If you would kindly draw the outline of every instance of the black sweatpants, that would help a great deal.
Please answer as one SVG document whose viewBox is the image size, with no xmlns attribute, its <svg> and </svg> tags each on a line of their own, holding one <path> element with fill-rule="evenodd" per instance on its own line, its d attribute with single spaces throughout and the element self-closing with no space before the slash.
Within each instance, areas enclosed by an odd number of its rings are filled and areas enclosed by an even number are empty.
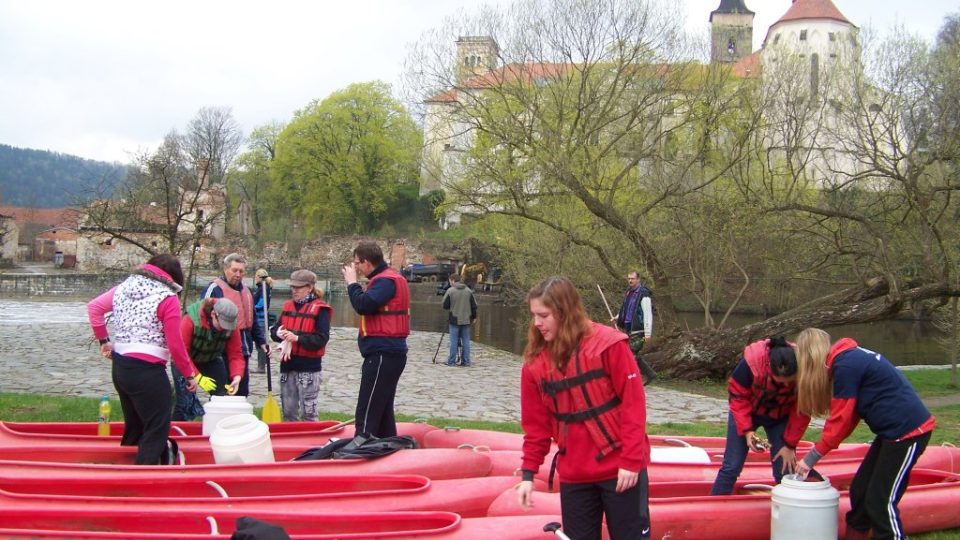
<svg viewBox="0 0 960 540">
<path fill-rule="evenodd" d="M 596 483 L 560 483 L 561 509 L 564 533 L 572 539 L 581 540 L 601 540 L 603 515 L 606 515 L 607 525 L 611 540 L 637 540 L 650 538 L 649 492 L 647 470 L 643 469 L 639 474 L 637 485 L 622 493 L 616 493 L 617 479 Z"/>
<path fill-rule="evenodd" d="M 372 436 L 379 438 L 397 436 L 397 431 L 394 410 L 394 400 L 399 379 L 406 366 L 407 354 L 388 354 L 376 353 L 364 357 L 361 380 L 355 418 L 355 433 L 359 435 Z"/>
<path fill-rule="evenodd" d="M 125 421 L 124 430 L 121 445 L 126 446 L 138 445 L 135 464 L 151 465 L 160 463 L 161 455 L 166 451 L 171 419 L 172 391 L 166 371 L 165 364 L 145 361 L 113 352 L 112 369 L 112 379 L 118 394 Z"/>
<path fill-rule="evenodd" d="M 873 530 L 873 539 L 901 539 L 906 538 L 902 525 L 898 504 L 908 485 L 910 472 L 925 449 L 933 433 L 929 432 L 916 437 L 902 441 L 885 440 L 879 437 L 874 440 L 852 482 L 849 490 L 851 505 L 851 509 L 846 515 L 847 526 L 862 531 Z"/>
</svg>

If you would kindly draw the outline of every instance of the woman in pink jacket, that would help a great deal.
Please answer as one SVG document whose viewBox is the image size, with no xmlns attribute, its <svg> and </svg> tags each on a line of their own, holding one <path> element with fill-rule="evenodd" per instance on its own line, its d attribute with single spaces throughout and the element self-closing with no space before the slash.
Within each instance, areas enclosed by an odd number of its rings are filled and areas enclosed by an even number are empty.
<svg viewBox="0 0 960 540">
<path fill-rule="evenodd" d="M 127 446 L 138 445 L 135 464 L 166 464 L 171 459 L 166 450 L 171 417 L 172 393 L 166 370 L 166 362 L 172 359 L 178 370 L 186 376 L 188 391 L 195 392 L 197 370 L 190 360 L 180 332 L 181 306 L 178 296 L 185 280 L 179 261 L 170 254 L 155 255 L 121 283 L 88 303 L 88 316 L 95 336 L 101 344 L 101 355 L 112 360 L 112 379 L 119 396 L 125 422 L 121 445 Z M 105 319 L 106 313 L 112 313 L 113 341 L 109 337 Z"/>
</svg>

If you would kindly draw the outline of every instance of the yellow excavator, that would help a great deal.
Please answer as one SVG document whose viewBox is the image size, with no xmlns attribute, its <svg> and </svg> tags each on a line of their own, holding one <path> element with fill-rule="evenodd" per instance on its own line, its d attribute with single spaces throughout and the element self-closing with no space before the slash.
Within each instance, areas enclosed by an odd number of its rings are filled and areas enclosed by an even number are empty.
<svg viewBox="0 0 960 540">
<path fill-rule="evenodd" d="M 471 288 L 476 289 L 477 284 L 482 282 L 488 274 L 486 263 L 480 262 L 482 263 L 470 264 L 464 264 L 460 272 L 461 281 Z"/>
</svg>

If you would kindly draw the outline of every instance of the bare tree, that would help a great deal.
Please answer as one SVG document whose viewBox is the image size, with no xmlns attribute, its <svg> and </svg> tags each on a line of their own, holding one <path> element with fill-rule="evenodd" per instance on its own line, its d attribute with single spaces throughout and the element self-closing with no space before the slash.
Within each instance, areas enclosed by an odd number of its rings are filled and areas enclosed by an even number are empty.
<svg viewBox="0 0 960 540">
<path fill-rule="evenodd" d="M 658 313 L 668 332 L 676 321 L 672 306 L 673 278 L 649 228 L 652 213 L 661 206 L 708 188 L 740 158 L 747 138 L 722 133 L 717 129 L 728 121 L 748 126 L 757 121 L 735 108 L 738 96 L 720 90 L 736 83 L 727 71 L 690 62 L 691 50 L 683 36 L 680 18 L 667 3 L 607 0 L 592 2 L 560 0 L 518 2 L 504 15 L 488 12 L 459 28 L 448 28 L 440 35 L 429 36 L 412 55 L 427 101 L 426 144 L 445 148 L 439 157 L 428 151 L 424 167 L 427 174 L 438 179 L 448 195 L 449 211 L 485 216 L 497 215 L 535 223 L 539 233 L 561 236 L 560 246 L 584 248 L 577 253 L 596 261 L 596 267 L 579 266 L 583 279 L 620 283 L 627 269 L 637 265 L 658 292 Z M 491 36 L 498 45 L 496 62 L 488 71 L 464 73 L 463 59 L 450 47 L 456 36 Z M 534 280 L 538 276 L 522 274 L 520 280 Z"/>
<path fill-rule="evenodd" d="M 591 289 L 593 280 L 615 283 L 636 260 L 657 292 L 657 312 L 666 322 L 646 359 L 666 373 L 690 377 L 725 376 L 745 343 L 763 336 L 794 332 L 811 325 L 830 326 L 892 318 L 907 309 L 959 294 L 951 279 L 955 254 L 946 238 L 955 238 L 957 178 L 955 132 L 937 143 L 936 152 L 921 136 L 935 117 L 918 113 L 930 108 L 938 90 L 928 82 L 930 55 L 903 39 L 893 38 L 888 47 L 901 47 L 901 58 L 877 46 L 863 65 L 857 48 L 847 71 L 826 72 L 782 58 L 777 69 L 766 65 L 763 79 L 736 77 L 728 67 L 696 64 L 669 7 L 654 2 L 547 0 L 515 3 L 507 14 L 485 13 L 465 24 L 428 35 L 412 53 L 409 65 L 425 97 L 425 181 L 436 181 L 447 191 L 450 211 L 472 214 L 490 226 L 490 235 L 516 259 L 541 261 L 534 272 L 516 275 L 521 286 L 559 269 Z M 786 312 L 741 328 L 680 331 L 674 323 L 672 295 L 686 287 L 709 313 L 719 296 L 732 305 L 756 290 L 760 276 L 771 282 L 792 281 L 805 292 Z M 492 36 L 498 61 L 482 70 L 469 61 L 485 55 L 456 53 L 452 43 L 461 36 Z"/>
<path fill-rule="evenodd" d="M 231 109 L 223 107 L 206 107 L 199 110 L 189 124 L 183 142 L 184 151 L 200 166 L 206 166 L 204 171 L 207 181 L 211 184 L 225 184 L 229 168 L 244 143 L 244 138 L 239 126 L 233 117 Z"/>
<path fill-rule="evenodd" d="M 166 252 L 189 260 L 188 280 L 192 280 L 196 264 L 195 257 L 202 242 L 212 236 L 218 224 L 222 222 L 225 205 L 222 187 L 210 187 L 202 180 L 203 170 L 199 169 L 182 144 L 183 139 L 173 131 L 153 153 L 145 152 L 135 157 L 123 183 L 115 188 L 110 196 L 101 193 L 86 207 L 82 221 L 81 232 L 92 236 L 106 243 L 117 241 L 135 246 L 149 255 Z"/>
</svg>

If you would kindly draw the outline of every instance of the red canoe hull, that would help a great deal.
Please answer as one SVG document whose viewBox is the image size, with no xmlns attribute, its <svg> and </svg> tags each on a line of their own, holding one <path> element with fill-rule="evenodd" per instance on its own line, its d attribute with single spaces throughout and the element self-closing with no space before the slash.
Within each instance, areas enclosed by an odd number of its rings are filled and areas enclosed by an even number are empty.
<svg viewBox="0 0 960 540">
<path fill-rule="evenodd" d="M 771 504 L 769 494 L 708 497 L 711 482 L 692 482 L 679 485 L 668 483 L 650 483 L 651 538 L 739 540 L 767 540 L 770 534 Z M 899 506 L 907 533 L 912 534 L 960 527 L 960 514 L 956 510 L 960 505 L 960 477 L 939 471 L 915 469 L 911 482 Z M 516 494 L 511 490 L 503 493 L 490 505 L 489 516 L 523 515 L 524 511 L 518 506 Z M 533 503 L 536 512 L 560 513 L 559 493 L 534 493 Z M 849 497 L 847 491 L 841 491 L 840 517 L 849 510 Z M 831 480 L 836 487 L 848 487 L 853 474 Z M 844 520 L 839 518 L 840 525 L 839 536 L 843 536 Z M 738 482 L 739 489 L 744 489 L 745 482 Z"/>
<path fill-rule="evenodd" d="M 516 479 L 511 477 L 483 477 L 432 481 L 422 476 L 406 475 L 327 476 L 321 475 L 283 475 L 255 477 L 216 475 L 203 480 L 167 474 L 144 478 L 138 475 L 106 478 L 35 477 L 26 482 L 23 477 L 0 477 L 0 506 L 8 510 L 52 504 L 62 509 L 125 508 L 178 510 L 229 508 L 253 511 L 307 511 L 321 509 L 324 513 L 359 512 L 374 509 L 378 512 L 413 511 L 437 511 L 454 512 L 463 517 L 485 517 L 489 506 L 498 495 L 516 485 Z M 537 488 L 545 489 L 541 482 Z"/>
<path fill-rule="evenodd" d="M 34 445 L 39 446 L 61 444 L 77 445 L 110 443 L 119 444 L 123 430 L 123 423 L 111 422 L 111 436 L 97 437 L 97 424 L 92 422 L 84 423 L 24 423 L 0 422 L 0 446 Z M 300 447 L 307 448 L 323 445 L 332 438 L 353 438 L 356 430 L 353 425 L 343 426 L 333 421 L 319 422 L 296 422 L 269 424 L 271 443 L 275 446 Z M 197 422 L 173 422 L 170 437 L 176 440 L 181 449 L 209 448 L 209 437 L 201 434 L 202 423 Z M 428 423 L 398 423 L 398 434 L 412 436 L 422 448 L 425 433 L 438 429 Z"/>
<path fill-rule="evenodd" d="M 19 508 L 14 512 L 0 511 L 0 536 L 37 540 L 70 538 L 105 539 L 225 540 L 229 538 L 239 517 L 252 515 L 248 510 L 144 510 L 102 509 L 77 510 L 49 505 L 35 508 Z M 462 518 L 456 514 L 447 512 L 405 512 L 332 514 L 313 512 L 286 512 L 258 511 L 252 517 L 280 526 L 295 540 L 406 538 L 477 540 L 536 540 L 550 536 L 542 531 L 545 524 L 560 521 L 559 515 L 532 515 L 488 518 Z M 209 518 L 214 518 L 218 534 L 212 534 Z"/>
<path fill-rule="evenodd" d="M 648 478 L 653 482 L 714 481 L 721 463 L 717 461 L 710 464 L 652 463 L 648 468 Z M 915 467 L 939 470 L 952 473 L 960 473 L 960 449 L 954 447 L 932 446 L 927 448 Z M 517 473 L 521 460 L 521 451 L 495 450 L 493 451 L 473 451 L 471 452 L 490 455 L 493 463 L 492 475 L 513 475 Z M 855 472 L 861 463 L 861 458 L 822 459 L 816 466 L 816 470 L 825 476 L 831 477 Z M 748 461 L 744 466 L 739 478 L 745 481 L 764 481 L 772 478 L 771 463 Z M 544 481 L 548 481 L 549 467 L 545 465 L 540 467 L 537 478 Z M 544 461 L 548 465 L 554 457 L 552 452 Z M 469 454 L 471 450 L 461 449 Z"/>
<path fill-rule="evenodd" d="M 447 427 L 428 432 L 424 437 L 424 448 L 456 448 L 462 446 L 493 450 L 522 450 L 523 434 L 472 429 L 464 429 L 453 427 Z M 689 436 L 649 435 L 650 445 L 661 446 L 677 446 L 688 445 L 704 448 L 711 452 L 722 452 L 726 442 L 724 437 Z M 813 443 L 806 441 L 801 441 L 798 447 L 802 450 L 808 447 L 812 447 Z"/>
<path fill-rule="evenodd" d="M 12 460 L 0 461 L 0 474 L 7 476 L 59 476 L 68 475 L 94 477 L 110 474 L 122 476 L 130 474 L 140 476 L 150 472 L 161 474 L 193 475 L 202 479 L 211 474 L 261 475 L 270 476 L 281 472 L 285 474 L 330 474 L 351 475 L 374 474 L 419 474 L 435 480 L 484 476 L 488 476 L 492 469 L 490 456 L 453 449 L 417 449 L 399 451 L 393 454 L 370 460 L 321 460 L 264 464 L 203 464 L 175 466 L 140 466 L 128 464 L 41 461 Z M 31 451 L 24 450 L 17 454 L 29 459 Z M 90 456 L 96 460 L 97 455 L 94 451 Z M 115 449 L 129 452 L 133 449 Z M 126 463 L 132 463 L 132 454 Z M 0 451 L 0 456 L 7 453 Z"/>
</svg>

